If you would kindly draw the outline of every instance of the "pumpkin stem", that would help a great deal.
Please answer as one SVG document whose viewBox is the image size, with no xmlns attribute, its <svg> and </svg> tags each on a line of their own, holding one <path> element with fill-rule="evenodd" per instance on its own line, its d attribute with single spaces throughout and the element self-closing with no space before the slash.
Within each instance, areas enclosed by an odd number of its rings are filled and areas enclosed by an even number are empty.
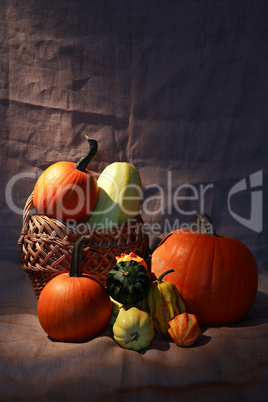
<svg viewBox="0 0 268 402">
<path fill-rule="evenodd" d="M 174 272 L 174 269 L 170 269 L 170 270 L 163 272 L 156 281 L 156 283 L 161 283 L 164 281 L 162 280 L 164 276 L 165 276 L 169 273 Z"/>
<path fill-rule="evenodd" d="M 96 140 L 92 139 L 87 136 L 86 137 L 87 141 L 88 139 L 89 147 L 89 151 L 76 163 L 75 168 L 80 171 L 85 172 L 87 167 L 89 163 L 92 159 L 96 153 L 98 148 L 98 144 Z"/>
<path fill-rule="evenodd" d="M 206 234 L 218 236 L 217 235 L 213 225 L 211 218 L 204 212 L 200 213 L 197 213 L 197 218 L 200 220 L 203 225 L 205 235 Z"/>
<path fill-rule="evenodd" d="M 70 264 L 69 275 L 71 277 L 81 277 L 82 275 L 81 267 L 83 251 L 84 243 L 84 238 L 82 235 L 76 242 L 73 249 L 71 256 L 71 260 Z"/>
</svg>

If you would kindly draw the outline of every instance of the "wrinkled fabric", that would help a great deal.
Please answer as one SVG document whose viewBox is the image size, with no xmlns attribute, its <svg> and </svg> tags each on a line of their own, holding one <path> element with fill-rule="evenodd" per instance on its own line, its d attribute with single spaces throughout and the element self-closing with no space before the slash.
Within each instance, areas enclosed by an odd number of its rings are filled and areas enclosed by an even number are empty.
<svg viewBox="0 0 268 402">
<path fill-rule="evenodd" d="M 181 400 L 218 400 L 222 401 L 239 399 L 264 401 L 267 395 L 267 312 L 268 308 L 267 275 L 261 277 L 260 286 L 266 293 L 260 290 L 255 303 L 249 314 L 240 323 L 217 328 L 203 328 L 203 334 L 192 348 L 182 348 L 156 335 L 149 347 L 141 353 L 124 349 L 118 346 L 113 339 L 111 325 L 94 340 L 79 344 L 50 341 L 40 326 L 35 309 L 36 302 L 31 298 L 31 308 L 13 306 L 9 303 L 2 305 L 0 318 L 1 330 L 1 358 L 0 373 L 1 377 L 0 400 L 14 399 L 48 401 L 67 400 L 135 401 L 162 400 L 167 397 L 172 401 Z"/>
<path fill-rule="evenodd" d="M 187 401 L 266 400 L 268 391 L 267 318 L 268 283 L 267 250 L 267 221 L 263 210 L 267 200 L 264 185 L 267 175 L 267 1 L 261 1 L 170 1 L 68 1 L 1 0 L 0 5 L 0 103 L 1 187 L 0 230 L 1 237 L 0 302 L 0 400 L 41 400 L 144 401 L 170 399 Z M 113 341 L 111 326 L 92 341 L 81 344 L 69 344 L 50 341 L 40 326 L 36 313 L 37 301 L 28 277 L 22 270 L 17 242 L 22 225 L 23 208 L 40 173 L 52 163 L 63 160 L 77 162 L 87 150 L 86 134 L 98 141 L 98 152 L 90 164 L 90 169 L 99 173 L 109 164 L 116 161 L 124 161 L 134 164 L 140 172 L 143 185 L 143 199 L 140 212 L 144 221 L 144 230 L 149 234 L 151 252 L 168 231 L 185 227 L 201 230 L 195 213 L 203 209 L 211 216 L 218 234 L 236 238 L 248 246 L 256 260 L 259 272 L 259 285 L 256 301 L 248 314 L 240 323 L 218 328 L 204 328 L 204 333 L 195 347 L 184 349 L 156 336 L 148 349 L 142 353 L 124 350 Z"/>
</svg>

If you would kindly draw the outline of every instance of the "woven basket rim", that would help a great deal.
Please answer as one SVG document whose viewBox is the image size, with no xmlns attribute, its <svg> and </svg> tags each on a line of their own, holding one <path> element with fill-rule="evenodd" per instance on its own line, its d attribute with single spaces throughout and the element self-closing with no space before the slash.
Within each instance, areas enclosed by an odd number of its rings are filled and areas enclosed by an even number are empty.
<svg viewBox="0 0 268 402">
<path fill-rule="evenodd" d="M 29 235 L 29 224 L 30 220 L 34 220 L 38 221 L 40 225 L 47 223 L 53 227 L 58 234 L 60 230 L 67 235 L 71 237 L 74 236 L 74 240 L 79 237 L 83 235 L 91 235 L 104 236 L 123 231 L 130 229 L 139 228 L 139 233 L 142 234 L 142 227 L 144 222 L 140 214 L 135 217 L 124 222 L 119 225 L 106 228 L 97 228 L 93 229 L 84 223 L 76 225 L 68 225 L 68 223 L 40 214 L 30 214 L 33 204 L 33 191 L 26 201 L 23 212 L 23 219 L 21 232 L 18 240 L 18 244 L 20 247 L 23 243 L 25 235 Z M 81 225 L 88 227 L 85 232 L 80 232 L 78 228 Z M 42 237 L 46 237 L 49 235 L 43 234 L 34 234 L 31 236 Z M 143 237 L 147 237 L 147 235 L 143 233 Z M 51 239 L 54 238 L 50 236 Z"/>
<path fill-rule="evenodd" d="M 89 228 L 88 232 L 83 234 L 73 230 L 74 226 L 69 227 L 65 223 L 54 218 L 50 218 L 44 215 L 31 214 L 31 210 L 33 203 L 33 193 L 31 193 L 24 206 L 22 227 L 18 243 L 20 249 L 22 261 L 22 268 L 29 276 L 37 298 L 45 285 L 54 276 L 68 271 L 71 257 L 72 250 L 76 241 L 82 236 L 86 236 L 87 240 L 84 248 L 82 272 L 92 275 L 97 276 L 101 283 L 105 284 L 106 275 L 113 263 L 116 255 L 121 255 L 121 253 L 129 253 L 132 249 L 139 255 L 145 258 L 149 255 L 149 236 L 143 231 L 143 221 L 140 215 L 117 226 L 107 228 L 93 229 Z"/>
</svg>

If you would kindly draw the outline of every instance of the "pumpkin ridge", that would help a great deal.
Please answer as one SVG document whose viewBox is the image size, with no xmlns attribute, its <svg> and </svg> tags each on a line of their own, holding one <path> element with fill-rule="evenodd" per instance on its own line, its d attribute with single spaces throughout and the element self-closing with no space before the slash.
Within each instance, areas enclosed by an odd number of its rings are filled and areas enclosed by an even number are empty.
<svg viewBox="0 0 268 402">
<path fill-rule="evenodd" d="M 233 305 L 234 307 L 235 305 L 235 310 L 241 310 L 241 308 L 237 306 L 241 306 L 241 300 L 238 301 L 237 297 L 241 295 L 240 294 L 238 295 L 235 287 L 236 281 L 230 281 L 232 282 L 232 286 L 230 289 L 230 300 L 234 300 L 235 298 L 236 302 L 235 303 L 231 303 L 231 310 L 230 312 L 230 307 L 228 308 L 230 314 L 234 309 Z M 234 249 L 229 238 L 224 238 L 225 248 L 226 246 L 229 251 L 229 257 L 232 261 L 232 266 L 236 266 L 237 268 L 237 259 L 235 255 L 234 251 L 237 252 L 238 248 L 240 250 L 239 244 L 238 247 L 234 250 Z M 244 275 L 242 275 L 242 279 L 238 272 L 238 276 L 240 276 L 240 280 L 244 280 Z M 232 273 L 232 277 L 234 275 L 233 271 Z M 236 271 L 235 274 L 236 276 Z"/>
<path fill-rule="evenodd" d="M 231 311 L 236 310 L 233 312 L 234 316 L 241 316 L 243 311 L 243 307 L 241 310 L 241 306 L 247 304 L 247 298 L 243 297 L 243 292 L 237 292 L 236 284 L 239 279 L 239 287 L 240 289 L 245 287 L 247 272 L 243 272 L 241 276 L 241 270 L 239 267 L 239 260 L 241 259 L 243 267 L 244 265 L 244 261 L 246 261 L 248 256 L 241 252 L 241 243 L 237 244 L 234 249 L 232 242 L 236 243 L 236 239 L 225 238 L 225 242 L 229 250 L 230 255 L 232 259 L 233 264 L 236 268 L 235 276 L 236 275 L 238 280 L 233 281 L 233 285 L 230 293 L 231 295 L 231 300 L 235 300 L 235 303 L 230 303 L 232 304 Z M 239 254 L 239 258 L 237 258 L 237 253 Z M 233 271 L 231 275 L 234 275 Z M 243 283 L 241 287 L 241 282 Z M 235 310 L 234 307 L 232 307 L 235 306 Z"/>
<path fill-rule="evenodd" d="M 65 189 L 66 188 L 68 192 L 68 197 L 67 195 L 66 200 L 68 200 L 74 190 L 72 189 L 76 186 L 81 183 L 81 179 L 80 181 L 81 176 L 77 174 L 77 173 L 74 169 L 73 172 L 70 168 L 70 170 L 66 176 L 64 174 L 65 178 L 61 184 L 56 191 L 56 194 L 54 195 L 58 196 L 58 192 L 61 193 L 61 191 Z M 70 184 L 70 179 L 72 179 L 71 182 Z"/>
<path fill-rule="evenodd" d="M 77 281 L 78 283 L 79 288 L 79 292 L 82 294 L 82 298 L 84 306 L 84 308 L 87 314 L 89 313 L 88 307 L 87 298 L 88 293 L 86 294 L 84 286 L 83 287 L 81 281 Z M 78 291 L 77 294 L 79 294 Z"/>
<path fill-rule="evenodd" d="M 246 313 L 247 313 L 250 307 L 254 302 L 256 295 L 250 299 L 244 297 L 244 294 L 249 294 L 249 285 L 252 285 L 250 278 L 251 276 L 252 278 L 252 272 L 247 271 L 240 275 L 240 279 L 242 276 L 243 280 L 243 286 L 245 290 L 241 293 L 243 297 L 241 297 L 240 302 L 240 307 L 238 312 L 240 316 L 242 315 L 243 311 L 243 309 L 241 309 L 241 305 L 247 305 L 247 309 Z M 245 266 L 245 263 L 247 263 L 249 257 L 252 258 L 251 255 L 248 255 L 248 248 L 242 243 L 235 248 L 239 251 L 239 258 L 240 256 L 242 262 L 242 266 Z M 257 279 L 256 292 L 257 292 L 258 283 Z M 247 251 L 247 256 L 244 251 L 244 250 Z"/>
<path fill-rule="evenodd" d="M 44 327 L 47 331 L 47 329 L 50 330 L 50 325 L 49 321 L 52 321 L 54 324 L 56 321 L 55 313 L 56 311 L 54 307 L 52 310 L 53 314 L 52 317 L 49 317 L 48 313 L 45 317 L 44 326 Z M 52 297 L 50 295 L 50 297 L 47 302 L 47 310 L 49 311 L 50 306 L 53 301 Z"/>
<path fill-rule="evenodd" d="M 214 262 L 216 258 L 216 250 L 218 242 L 216 237 L 214 237 L 213 247 L 212 260 L 210 264 L 211 268 L 210 279 L 210 294 L 212 294 L 213 296 L 214 282 L 215 271 L 214 266 Z"/>
<path fill-rule="evenodd" d="M 213 257 L 212 266 L 213 278 L 222 277 L 222 272 L 229 273 L 229 267 L 226 268 L 222 260 L 222 255 L 226 254 L 226 249 L 223 250 L 223 246 L 225 245 L 225 236 L 220 238 L 215 238 L 214 259 Z M 213 284 L 214 278 L 211 282 L 210 297 L 210 303 L 213 303 L 213 298 L 216 297 L 216 300 L 214 301 L 217 311 L 216 318 L 213 312 L 212 316 L 206 316 L 206 321 L 210 322 L 211 320 L 216 321 L 222 316 L 222 292 L 224 294 L 225 290 L 224 290 L 226 286 L 225 283 L 218 283 L 217 279 Z M 226 309 L 226 303 L 224 303 L 224 309 Z"/>
<path fill-rule="evenodd" d="M 80 187 L 81 183 L 81 175 L 75 174 L 76 173 L 75 170 L 71 172 L 70 171 L 70 176 L 73 177 L 74 175 L 74 182 L 73 179 L 71 183 L 70 190 L 71 190 L 70 193 L 73 192 L 75 187 L 79 185 Z M 87 172 L 83 172 L 81 173 L 85 173 Z"/>
<path fill-rule="evenodd" d="M 196 280 L 195 278 L 191 278 L 191 275 L 189 275 L 189 272 L 191 269 L 193 259 L 195 259 L 195 254 L 194 250 L 196 250 L 198 246 L 198 244 L 202 238 L 203 234 L 199 232 L 198 232 L 194 235 L 196 235 L 196 239 L 194 243 L 193 241 L 192 248 L 192 249 L 190 253 L 190 259 L 189 257 L 186 264 L 186 268 L 185 270 L 181 287 L 183 290 L 185 287 L 185 282 L 186 278 L 190 277 L 190 280 Z M 198 272 L 200 278 L 201 271 L 199 268 Z M 188 286 L 187 287 L 188 289 Z"/>
</svg>

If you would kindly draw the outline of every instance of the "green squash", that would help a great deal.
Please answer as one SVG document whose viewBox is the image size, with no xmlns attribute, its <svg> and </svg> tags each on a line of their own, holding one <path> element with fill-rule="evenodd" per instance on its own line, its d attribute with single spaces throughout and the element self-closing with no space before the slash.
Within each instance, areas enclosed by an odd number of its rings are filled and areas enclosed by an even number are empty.
<svg viewBox="0 0 268 402">
<path fill-rule="evenodd" d="M 107 290 L 110 296 L 115 300 L 120 303 L 124 305 L 133 305 L 139 302 L 146 297 L 148 291 L 150 286 L 150 278 L 148 272 L 143 265 L 138 264 L 136 261 L 133 260 L 129 261 L 121 261 L 111 268 L 109 272 L 106 277 Z"/>
</svg>

